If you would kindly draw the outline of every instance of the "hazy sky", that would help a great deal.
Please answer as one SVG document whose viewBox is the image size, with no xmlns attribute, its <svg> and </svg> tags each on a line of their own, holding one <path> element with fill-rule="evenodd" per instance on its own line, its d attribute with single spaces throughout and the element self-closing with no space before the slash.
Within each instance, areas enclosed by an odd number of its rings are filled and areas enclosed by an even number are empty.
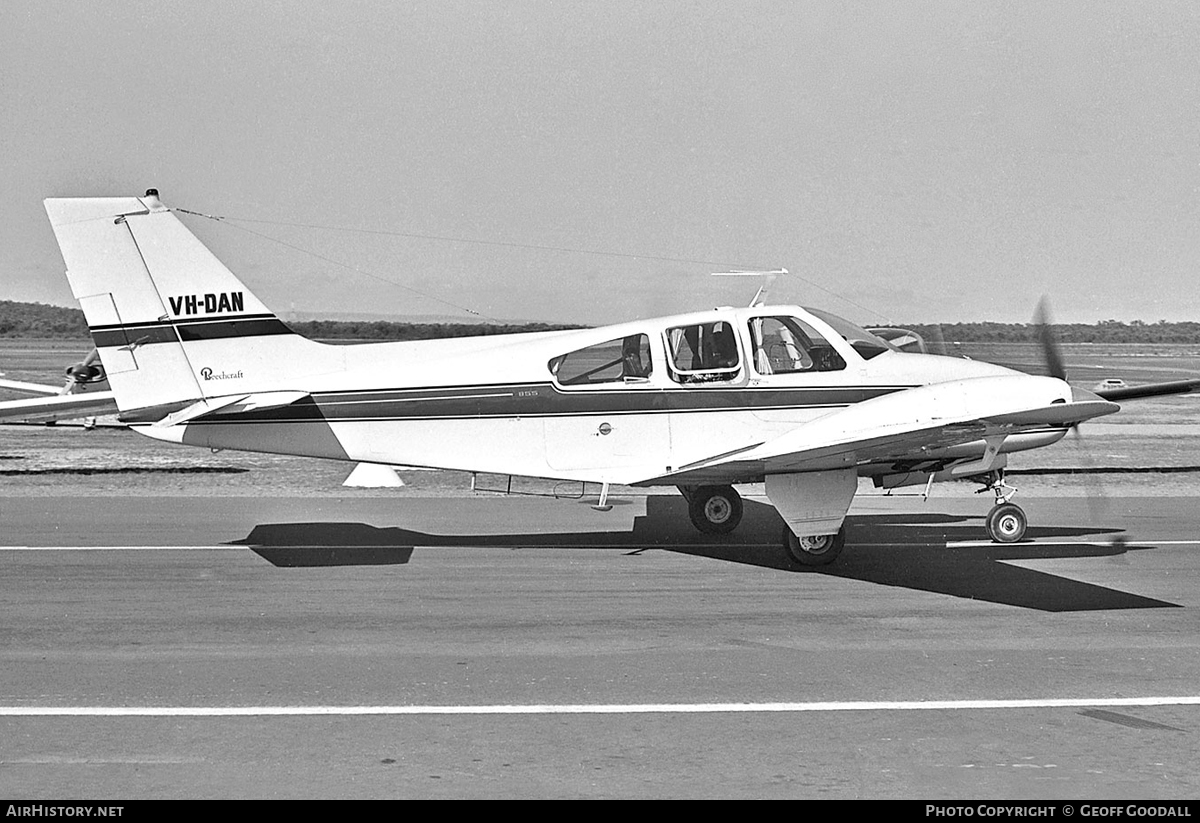
<svg viewBox="0 0 1200 823">
<path fill-rule="evenodd" d="M 366 312 L 402 315 L 460 314 L 447 303 L 491 317 L 596 324 L 750 301 L 757 284 L 707 276 L 722 265 L 791 269 L 771 297 L 827 308 L 857 321 L 1029 320 L 1039 295 L 1048 293 L 1061 321 L 1200 320 L 1200 4 L 1189 2 L 859 2 L 580 2 L 430 2 L 164 3 L 5 1 L 0 2 L 0 298 L 74 305 L 40 200 L 50 196 L 139 194 L 154 185 L 168 206 L 270 222 L 229 224 L 182 218 L 257 294 L 280 312 Z M 641 259 L 276 225 L 285 223 L 646 255 Z"/>
</svg>

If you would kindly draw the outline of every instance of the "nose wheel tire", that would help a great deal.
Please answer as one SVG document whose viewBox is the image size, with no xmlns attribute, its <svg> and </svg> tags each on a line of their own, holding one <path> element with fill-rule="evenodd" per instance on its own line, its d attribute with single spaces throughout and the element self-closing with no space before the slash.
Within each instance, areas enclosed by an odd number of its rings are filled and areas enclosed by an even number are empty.
<svg viewBox="0 0 1200 823">
<path fill-rule="evenodd" d="M 1010 503 L 1002 503 L 997 505 L 989 512 L 986 522 L 986 528 L 992 540 L 998 543 L 1012 543 L 1020 541 L 1025 535 L 1027 527 L 1027 518 L 1023 510 L 1017 505 Z"/>
<path fill-rule="evenodd" d="M 743 503 L 737 491 L 731 486 L 708 486 L 695 489 L 689 498 L 689 516 L 694 526 L 704 534 L 724 534 L 732 532 L 741 521 L 743 514 Z"/>
<path fill-rule="evenodd" d="M 798 537 L 785 525 L 783 531 L 783 545 L 789 557 L 798 564 L 809 566 L 821 566 L 830 564 L 840 555 L 846 539 L 845 525 L 835 534 L 830 534 L 814 536 Z"/>
</svg>

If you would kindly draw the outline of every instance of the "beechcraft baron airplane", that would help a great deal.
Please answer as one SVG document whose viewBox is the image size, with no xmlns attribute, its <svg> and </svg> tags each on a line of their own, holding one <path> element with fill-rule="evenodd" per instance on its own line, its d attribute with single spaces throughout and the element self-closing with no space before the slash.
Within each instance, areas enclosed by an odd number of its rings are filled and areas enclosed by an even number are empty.
<svg viewBox="0 0 1200 823">
<path fill-rule="evenodd" d="M 1051 445 L 1082 421 L 1118 411 L 1117 405 L 1055 377 L 1030 376 L 986 363 L 901 351 L 847 321 L 816 310 L 790 306 L 724 308 L 587 330 L 329 347 L 294 334 L 185 228 L 152 188 L 143 198 L 47 199 L 46 208 L 124 422 L 147 436 L 188 445 L 599 483 L 602 508 L 611 484 L 678 487 L 687 499 L 693 524 L 704 533 L 728 533 L 738 525 L 743 506 L 734 484 L 765 481 L 766 496 L 784 519 L 783 545 L 795 562 L 818 566 L 832 561 L 844 546 L 844 520 L 862 476 L 885 488 L 960 478 L 978 478 L 997 498 L 986 525 L 996 541 L 1021 540 L 1027 521 L 1002 478 L 1009 453 Z"/>
</svg>

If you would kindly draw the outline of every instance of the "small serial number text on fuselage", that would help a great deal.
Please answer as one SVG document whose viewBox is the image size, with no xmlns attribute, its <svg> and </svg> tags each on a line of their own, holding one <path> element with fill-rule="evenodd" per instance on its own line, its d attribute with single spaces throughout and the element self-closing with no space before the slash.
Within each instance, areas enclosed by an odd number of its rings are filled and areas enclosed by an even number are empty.
<svg viewBox="0 0 1200 823">
<path fill-rule="evenodd" d="M 240 291 L 235 292 L 209 293 L 204 294 L 172 296 L 168 298 L 172 314 L 176 316 L 204 314 L 215 314 L 227 312 L 244 312 L 244 293 Z"/>
</svg>

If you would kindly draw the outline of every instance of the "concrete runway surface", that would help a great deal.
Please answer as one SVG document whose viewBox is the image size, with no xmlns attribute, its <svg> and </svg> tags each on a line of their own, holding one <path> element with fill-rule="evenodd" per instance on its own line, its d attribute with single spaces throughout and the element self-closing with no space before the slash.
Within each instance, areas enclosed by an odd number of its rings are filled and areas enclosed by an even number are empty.
<svg viewBox="0 0 1200 823">
<path fill-rule="evenodd" d="M 1021 499 L 1030 517 L 1030 542 L 1007 547 L 987 543 L 982 523 L 991 499 L 860 498 L 851 513 L 847 549 L 835 565 L 815 572 L 791 566 L 778 546 L 780 520 L 762 501 L 748 500 L 740 531 L 719 540 L 694 533 L 679 496 L 635 497 L 602 514 L 579 502 L 515 498 L 82 497 L 0 497 L 0 796 L 34 798 L 377 798 L 564 797 L 1175 799 L 1200 796 L 1200 541 L 1195 498 L 1112 498 L 1102 508 L 1079 498 Z"/>
</svg>

